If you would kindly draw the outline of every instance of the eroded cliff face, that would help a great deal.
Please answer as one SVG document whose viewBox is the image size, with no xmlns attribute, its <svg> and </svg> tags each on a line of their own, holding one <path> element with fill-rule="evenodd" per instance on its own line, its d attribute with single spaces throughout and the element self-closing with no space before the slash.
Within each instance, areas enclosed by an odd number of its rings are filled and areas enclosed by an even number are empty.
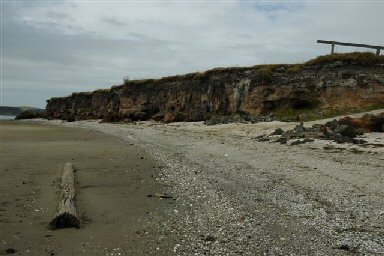
<svg viewBox="0 0 384 256">
<path fill-rule="evenodd" d="M 46 109 L 46 114 L 48 118 L 71 119 L 103 119 L 109 121 L 132 120 L 147 120 L 152 119 L 160 121 L 197 121 L 209 119 L 212 115 L 232 115 L 238 113 L 248 113 L 253 116 L 264 115 L 287 109 L 296 109 L 356 108 L 384 105 L 384 63 L 368 63 L 333 61 L 303 65 L 268 65 L 243 68 L 221 68 L 199 73 L 155 79 L 129 81 L 122 85 L 115 86 L 110 89 L 84 93 L 73 93 L 70 97 L 53 98 L 49 100 Z"/>
</svg>

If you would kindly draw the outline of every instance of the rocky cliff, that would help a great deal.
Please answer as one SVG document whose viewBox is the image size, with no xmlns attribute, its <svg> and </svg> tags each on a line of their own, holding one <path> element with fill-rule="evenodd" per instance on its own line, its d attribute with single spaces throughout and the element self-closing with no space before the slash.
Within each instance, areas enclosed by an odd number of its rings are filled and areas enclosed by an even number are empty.
<svg viewBox="0 0 384 256">
<path fill-rule="evenodd" d="M 298 111 L 307 110 L 326 111 L 332 109 L 374 108 L 384 106 L 384 57 L 366 53 L 351 53 L 323 56 L 303 64 L 287 65 L 260 65 L 251 67 L 219 68 L 200 73 L 193 73 L 181 76 L 175 76 L 156 79 L 126 81 L 123 85 L 114 86 L 110 89 L 83 93 L 74 93 L 67 97 L 51 98 L 48 102 L 46 109 L 46 117 L 71 120 L 84 119 L 103 119 L 107 121 L 134 120 L 185 121 L 194 121 L 205 120 L 217 115 L 230 115 L 239 114 L 253 116 L 265 115 L 271 113 L 282 113 L 286 111 Z"/>
</svg>

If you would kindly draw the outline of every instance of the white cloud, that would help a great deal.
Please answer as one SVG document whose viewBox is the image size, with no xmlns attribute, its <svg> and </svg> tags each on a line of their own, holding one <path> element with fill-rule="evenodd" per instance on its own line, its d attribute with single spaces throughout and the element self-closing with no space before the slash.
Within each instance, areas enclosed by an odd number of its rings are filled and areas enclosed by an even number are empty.
<svg viewBox="0 0 384 256">
<path fill-rule="evenodd" d="M 238 43 L 264 43 L 269 45 L 292 44 L 297 41 L 314 36 L 334 36 L 338 38 L 364 40 L 363 36 L 370 36 L 366 39 L 378 43 L 383 41 L 383 20 L 379 18 L 384 10 L 384 2 L 370 2 L 366 1 L 358 2 L 321 2 L 285 3 L 280 5 L 275 2 L 270 4 L 263 2 L 258 7 L 257 3 L 227 2 L 192 2 L 70 2 L 35 4 L 20 9 L 17 19 L 37 28 L 44 28 L 55 29 L 67 34 L 90 34 L 98 37 L 112 39 L 138 39 L 142 36 L 159 40 L 211 47 L 223 47 Z"/>
<path fill-rule="evenodd" d="M 370 2 L 366 1 L 308 2 L 244 2 L 240 1 L 226 2 L 201 1 L 175 2 L 156 1 L 140 2 L 89 2 L 64 1 L 56 2 L 3 3 L 14 12 L 5 18 L 4 55 L 8 58 L 4 63 L 8 74 L 4 74 L 10 84 L 22 84 L 13 74 L 28 69 L 25 65 L 34 66 L 35 75 L 25 75 L 23 79 L 33 81 L 25 87 L 32 86 L 34 80 L 45 76 L 52 77 L 61 76 L 60 81 L 67 79 L 68 83 L 79 86 L 78 91 L 89 89 L 90 85 L 104 81 L 119 81 L 123 76 L 128 75 L 133 78 L 154 77 L 191 72 L 219 66 L 236 66 L 269 63 L 294 63 L 303 61 L 329 52 L 329 46 L 315 44 L 317 39 L 334 40 L 382 45 L 384 41 L 384 20 L 381 16 L 384 11 L 384 1 Z M 338 51 L 350 51 L 356 49 L 336 47 Z M 44 74 L 41 70 L 44 65 L 49 65 Z M 71 76 L 65 75 L 63 70 L 71 72 Z M 90 80 L 84 82 L 84 77 Z"/>
</svg>

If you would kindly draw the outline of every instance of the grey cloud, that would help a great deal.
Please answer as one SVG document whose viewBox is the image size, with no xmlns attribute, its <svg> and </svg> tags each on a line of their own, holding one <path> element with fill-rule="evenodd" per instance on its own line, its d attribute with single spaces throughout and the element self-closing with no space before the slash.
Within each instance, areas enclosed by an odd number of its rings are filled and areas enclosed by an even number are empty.
<svg viewBox="0 0 384 256">
<path fill-rule="evenodd" d="M 51 18 L 60 20 L 67 19 L 69 18 L 69 14 L 68 16 L 67 14 L 53 11 L 48 11 L 46 14 L 46 16 Z"/>
<path fill-rule="evenodd" d="M 43 107 L 46 99 L 55 96 L 63 96 L 75 91 L 86 91 L 121 83 L 123 77 L 129 75 L 132 79 L 150 77 L 155 78 L 163 76 L 199 71 L 219 66 L 238 66 L 271 63 L 297 63 L 328 52 L 330 47 L 314 43 L 319 39 L 324 39 L 379 44 L 384 41 L 384 23 L 381 17 L 384 3 L 326 2 L 305 2 L 277 4 L 277 3 L 240 2 L 206 3 L 148 3 L 91 3 L 70 2 L 30 3 L 24 2 L 4 3 L 3 23 L 4 105 L 31 105 Z M 337 48 L 338 51 L 350 51 L 355 49 Z"/>
<path fill-rule="evenodd" d="M 128 23 L 121 21 L 120 20 L 109 17 L 110 18 L 105 18 L 102 20 L 113 25 L 120 26 L 127 26 L 128 24 Z"/>
</svg>

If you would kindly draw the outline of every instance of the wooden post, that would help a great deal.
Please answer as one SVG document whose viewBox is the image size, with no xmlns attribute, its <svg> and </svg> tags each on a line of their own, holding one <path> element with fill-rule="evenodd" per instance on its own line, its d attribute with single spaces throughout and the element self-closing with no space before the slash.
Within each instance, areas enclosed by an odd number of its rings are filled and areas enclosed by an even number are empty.
<svg viewBox="0 0 384 256">
<path fill-rule="evenodd" d="M 60 200 L 57 211 L 53 219 L 50 223 L 51 227 L 55 229 L 62 228 L 73 227 L 80 228 L 80 220 L 77 214 L 75 200 L 75 196 L 74 175 L 73 168 L 71 163 L 67 163 L 64 165 L 61 185 L 61 189 Z"/>
<path fill-rule="evenodd" d="M 374 49 L 376 50 L 376 55 L 380 55 L 380 50 L 384 50 L 384 46 L 373 45 L 361 44 L 350 43 L 331 41 L 321 40 L 317 40 L 317 43 L 327 44 L 331 44 L 331 54 L 334 54 L 335 45 L 348 46 L 356 47 L 360 47 Z"/>
</svg>

